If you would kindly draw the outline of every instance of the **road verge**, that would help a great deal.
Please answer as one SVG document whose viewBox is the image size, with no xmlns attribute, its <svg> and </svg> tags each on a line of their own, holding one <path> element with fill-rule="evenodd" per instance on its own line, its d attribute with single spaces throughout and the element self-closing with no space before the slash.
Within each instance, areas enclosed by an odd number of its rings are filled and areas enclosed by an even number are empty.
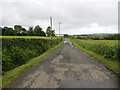
<svg viewBox="0 0 120 90">
<path fill-rule="evenodd" d="M 63 40 L 60 44 L 51 49 L 47 51 L 41 55 L 37 57 L 32 59 L 27 63 L 16 68 L 14 68 L 14 69 L 7 72 L 2 76 L 2 88 L 4 88 L 8 85 L 16 78 L 27 69 L 32 66 L 37 64 L 39 62 L 45 57 L 47 56 L 58 48 L 63 44 Z"/>
<path fill-rule="evenodd" d="M 117 61 L 112 61 L 108 59 L 106 59 L 100 55 L 97 54 L 82 47 L 75 42 L 74 39 L 71 39 L 72 42 L 74 46 L 75 46 L 79 49 L 88 54 L 95 58 L 95 59 L 101 63 L 107 68 L 117 74 L 119 74 L 120 72 L 120 70 L 119 65 Z"/>
</svg>

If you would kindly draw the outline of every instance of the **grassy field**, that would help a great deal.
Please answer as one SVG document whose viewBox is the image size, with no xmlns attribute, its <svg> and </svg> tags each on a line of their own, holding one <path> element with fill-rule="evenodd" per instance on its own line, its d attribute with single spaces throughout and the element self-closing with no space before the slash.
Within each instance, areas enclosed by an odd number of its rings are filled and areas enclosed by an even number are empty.
<svg viewBox="0 0 120 90">
<path fill-rule="evenodd" d="M 73 44 L 83 51 L 87 53 L 96 58 L 96 60 L 100 61 L 102 63 L 110 69 L 117 73 L 120 73 L 120 71 L 118 63 L 118 51 L 117 53 L 118 49 L 118 41 L 116 40 L 117 41 L 113 40 L 85 40 L 75 39 L 70 40 L 74 43 Z"/>
<path fill-rule="evenodd" d="M 118 40 L 81 40 L 77 39 L 78 42 L 80 43 L 92 45 L 98 44 L 97 45 L 105 44 L 109 46 L 114 46 L 118 44 Z"/>
</svg>

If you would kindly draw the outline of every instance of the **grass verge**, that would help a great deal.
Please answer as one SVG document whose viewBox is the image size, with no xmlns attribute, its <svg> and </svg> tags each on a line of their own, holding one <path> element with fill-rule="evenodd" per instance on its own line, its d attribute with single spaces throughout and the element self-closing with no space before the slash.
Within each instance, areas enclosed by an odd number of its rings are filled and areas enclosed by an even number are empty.
<svg viewBox="0 0 120 90">
<path fill-rule="evenodd" d="M 72 39 L 71 40 L 72 42 L 74 46 L 75 46 L 84 52 L 92 56 L 98 61 L 105 65 L 105 67 L 106 67 L 112 71 L 118 74 L 119 72 L 120 74 L 120 70 L 119 65 L 117 61 L 111 61 L 113 60 L 106 59 L 100 55 L 97 54 L 84 48 L 80 46 Z"/>
<path fill-rule="evenodd" d="M 62 45 L 63 41 L 60 43 L 60 44 L 51 49 L 47 51 L 43 54 L 37 57 L 32 59 L 27 63 L 16 68 L 5 73 L 2 77 L 2 88 L 5 88 L 6 87 L 16 78 L 23 72 L 28 68 L 36 64 L 40 61 L 45 57 L 58 48 Z"/>
</svg>

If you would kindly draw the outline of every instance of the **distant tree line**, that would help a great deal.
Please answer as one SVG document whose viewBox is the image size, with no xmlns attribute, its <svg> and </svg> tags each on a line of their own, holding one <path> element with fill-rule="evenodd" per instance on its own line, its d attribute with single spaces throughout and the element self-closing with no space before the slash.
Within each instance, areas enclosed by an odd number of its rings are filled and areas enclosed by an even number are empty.
<svg viewBox="0 0 120 90">
<path fill-rule="evenodd" d="M 0 29 L 1 31 L 2 29 L 2 35 L 5 36 L 55 36 L 55 30 L 51 30 L 51 29 L 50 25 L 46 30 L 46 32 L 44 32 L 42 28 L 38 25 L 34 27 L 32 26 L 30 26 L 28 30 L 27 30 L 20 25 L 15 25 L 14 28 L 8 27 L 6 26 L 2 28 L 1 26 Z"/>
<path fill-rule="evenodd" d="M 80 39 L 86 39 L 99 40 L 120 40 L 120 34 L 111 34 L 113 35 L 100 36 L 78 36 L 75 38 Z"/>
</svg>

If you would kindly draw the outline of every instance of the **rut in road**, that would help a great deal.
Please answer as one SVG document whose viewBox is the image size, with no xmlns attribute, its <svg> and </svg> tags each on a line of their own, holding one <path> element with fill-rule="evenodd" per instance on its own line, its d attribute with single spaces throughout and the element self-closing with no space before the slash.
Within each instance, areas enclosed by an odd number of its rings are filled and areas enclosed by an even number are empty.
<svg viewBox="0 0 120 90">
<path fill-rule="evenodd" d="M 83 52 L 79 50 L 74 46 L 72 44 L 69 39 L 65 39 L 64 44 L 59 48 L 52 53 L 41 61 L 41 62 L 34 66 L 28 69 L 20 76 L 10 85 L 7 87 L 12 88 L 117 88 L 118 86 L 118 80 L 117 76 L 107 69 L 101 64 L 95 60 L 90 56 Z"/>
</svg>

